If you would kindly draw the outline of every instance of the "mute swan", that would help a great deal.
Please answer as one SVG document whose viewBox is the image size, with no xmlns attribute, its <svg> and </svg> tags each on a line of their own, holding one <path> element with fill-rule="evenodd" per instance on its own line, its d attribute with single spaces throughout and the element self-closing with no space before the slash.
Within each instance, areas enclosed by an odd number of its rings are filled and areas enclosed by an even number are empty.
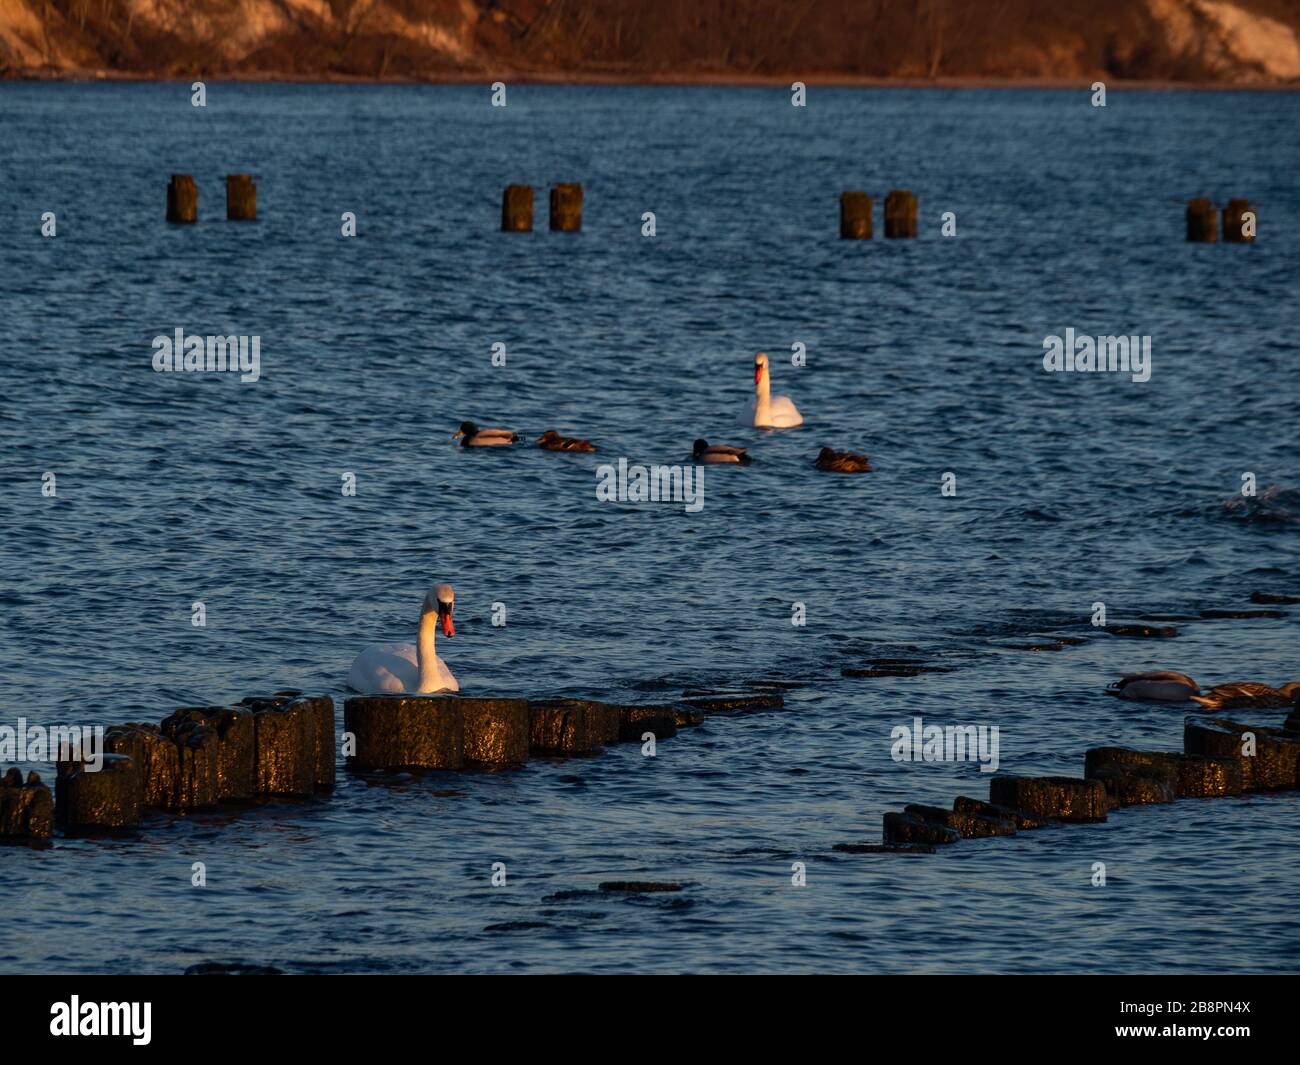
<svg viewBox="0 0 1300 1065">
<path fill-rule="evenodd" d="M 462 438 L 462 446 L 468 447 L 497 446 L 509 445 L 518 442 L 522 439 L 518 434 L 510 430 L 493 428 L 480 429 L 472 422 L 467 421 L 462 423 L 457 432 L 451 436 L 453 440 Z"/>
<path fill-rule="evenodd" d="M 705 439 L 696 439 L 693 446 L 693 457 L 696 462 L 710 464 L 737 464 L 748 465 L 753 461 L 744 448 L 739 448 L 726 445 L 709 445 Z"/>
<path fill-rule="evenodd" d="M 1300 693 L 1300 682 L 1292 682 L 1285 684 L 1279 689 L 1257 682 L 1234 682 L 1214 686 L 1204 695 L 1191 695 L 1194 701 L 1212 711 L 1228 709 L 1288 709 L 1295 705 Z"/>
<path fill-rule="evenodd" d="M 446 665 L 435 653 L 436 629 L 441 622 L 443 636 L 454 637 L 454 590 L 449 584 L 439 584 L 430 589 L 423 603 L 418 631 L 417 643 L 394 643 L 369 646 L 356 657 L 349 670 L 346 686 L 362 694 L 455 692 L 459 690 L 459 684 Z"/>
<path fill-rule="evenodd" d="M 588 440 L 562 436 L 552 429 L 548 429 L 537 440 L 538 446 L 542 449 L 552 451 L 596 452 L 596 447 Z"/>
<path fill-rule="evenodd" d="M 1152 671 L 1141 673 L 1124 675 L 1121 679 L 1111 684 L 1107 689 L 1113 694 L 1128 700 L 1181 702 L 1196 697 L 1199 692 L 1199 685 L 1187 675 L 1173 671 Z"/>
<path fill-rule="evenodd" d="M 789 397 L 783 395 L 771 396 L 771 383 L 768 356 L 760 351 L 755 358 L 755 399 L 748 408 L 744 424 L 767 428 L 781 428 L 794 427 L 802 424 L 802 417 Z"/>
<path fill-rule="evenodd" d="M 867 455 L 847 451 L 840 452 L 824 446 L 820 451 L 815 463 L 816 468 L 827 471 L 850 473 L 873 471 Z"/>
</svg>

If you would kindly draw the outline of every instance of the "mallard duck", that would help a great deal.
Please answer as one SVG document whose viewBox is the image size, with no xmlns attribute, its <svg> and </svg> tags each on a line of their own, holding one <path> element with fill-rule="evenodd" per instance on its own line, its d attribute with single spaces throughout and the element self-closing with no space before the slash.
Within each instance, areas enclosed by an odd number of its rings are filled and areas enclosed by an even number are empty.
<svg viewBox="0 0 1300 1065">
<path fill-rule="evenodd" d="M 461 438 L 461 446 L 467 447 L 500 446 L 510 445 L 521 441 L 523 437 L 511 430 L 494 428 L 480 429 L 472 422 L 467 421 L 462 423 L 457 432 L 451 436 L 453 440 Z"/>
<path fill-rule="evenodd" d="M 827 471 L 848 473 L 865 472 L 872 472 L 868 456 L 858 453 L 846 451 L 840 452 L 824 446 L 820 451 L 815 463 L 816 468 Z"/>
<path fill-rule="evenodd" d="M 548 429 L 537 440 L 538 446 L 542 449 L 552 451 L 595 452 L 597 448 L 588 440 L 562 436 L 552 429 Z"/>
<path fill-rule="evenodd" d="M 1279 689 L 1259 682 L 1233 682 L 1214 686 L 1204 695 L 1190 696 L 1194 701 L 1212 711 L 1228 709 L 1288 709 L 1295 705 L 1297 697 L 1300 693 L 1300 682 L 1289 682 Z"/>
<path fill-rule="evenodd" d="M 696 439 L 693 446 L 693 457 L 696 462 L 710 464 L 738 464 L 747 465 L 753 461 L 744 448 L 739 448 L 726 445 L 709 445 L 705 439 Z"/>
<path fill-rule="evenodd" d="M 1181 702 L 1197 696 L 1200 690 L 1199 685 L 1190 676 L 1174 671 L 1153 671 L 1126 675 L 1107 687 L 1109 692 L 1125 699 L 1144 701 Z"/>
</svg>

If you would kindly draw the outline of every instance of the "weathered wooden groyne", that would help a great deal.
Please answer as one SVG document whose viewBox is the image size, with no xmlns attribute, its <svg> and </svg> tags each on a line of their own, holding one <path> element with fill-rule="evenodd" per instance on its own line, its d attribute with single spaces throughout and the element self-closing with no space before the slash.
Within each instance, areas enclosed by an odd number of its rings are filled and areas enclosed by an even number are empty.
<svg viewBox="0 0 1300 1065">
<path fill-rule="evenodd" d="M 166 198 L 166 221 L 175 224 L 192 224 L 197 222 L 199 194 L 198 187 L 192 175 L 178 174 L 170 176 Z M 252 175 L 244 174 L 232 174 L 226 176 L 227 221 L 255 221 L 257 216 L 256 184 Z"/>
<path fill-rule="evenodd" d="M 840 239 L 871 240 L 874 234 L 873 217 L 873 198 L 865 192 L 854 190 L 842 192 L 840 202 Z M 918 208 L 916 195 L 908 190 L 894 189 L 887 194 L 884 204 L 884 228 L 886 239 L 915 238 L 918 232 L 917 213 Z"/>
<path fill-rule="evenodd" d="M 35 842 L 48 840 L 57 826 L 67 835 L 135 829 L 147 811 L 183 814 L 229 804 L 248 804 L 275 797 L 305 799 L 334 787 L 336 759 L 334 705 L 332 698 L 283 689 L 268 697 L 249 697 L 232 706 L 184 707 L 155 724 L 129 723 L 105 728 L 101 766 L 94 770 L 82 757 L 58 762 L 54 796 L 33 772 L 25 783 L 17 767 L 0 778 L 0 840 Z M 343 748 L 348 768 L 358 771 L 469 770 L 519 765 L 534 757 L 596 754 L 611 744 L 666 739 L 703 722 L 708 714 L 782 708 L 784 697 L 770 690 L 687 692 L 681 699 L 662 704 L 622 704 L 575 698 L 535 699 L 402 694 L 353 697 L 345 701 Z"/>
<path fill-rule="evenodd" d="M 928 805 L 910 805 L 884 814 L 881 845 L 841 844 L 834 849 L 851 852 L 931 853 L 938 846 L 973 838 L 1010 835 L 1056 823 L 1103 822 L 1114 808 L 1196 798 L 1221 797 L 1300 788 L 1300 709 L 1297 705 L 1280 728 L 1209 717 L 1186 717 L 1182 752 L 1148 751 L 1119 746 L 1096 747 L 1086 751 L 1083 778 L 998 775 L 991 778 L 988 802 L 958 795 L 951 810 Z"/>
<path fill-rule="evenodd" d="M 232 706 L 183 707 L 157 724 L 131 723 L 109 726 L 103 733 L 102 763 L 96 768 L 78 752 L 57 764 L 55 797 L 33 772 L 24 787 L 17 769 L 9 770 L 0 794 L 0 838 L 37 840 L 49 838 L 55 825 L 71 836 L 83 832 L 137 828 L 146 810 L 177 814 L 276 797 L 308 798 L 335 785 L 334 703 L 329 696 L 308 696 L 297 690 L 283 690 L 266 697 L 249 697 Z"/>
<path fill-rule="evenodd" d="M 783 708 L 783 696 L 769 691 L 688 694 L 669 704 L 626 704 L 576 698 L 527 699 L 395 694 L 351 697 L 344 702 L 344 752 L 350 768 L 358 771 L 451 770 L 518 765 L 532 757 L 594 754 L 611 745 L 626 742 L 644 743 L 674 737 L 680 729 L 700 725 L 708 714 Z"/>
<path fill-rule="evenodd" d="M 1233 243 L 1249 243 L 1255 240 L 1257 217 L 1255 209 L 1249 200 L 1242 198 L 1232 198 L 1222 208 L 1223 241 Z M 1204 198 L 1188 200 L 1186 213 L 1187 241 L 1212 243 L 1219 242 L 1219 213 L 1211 200 Z M 1247 213 L 1251 216 L 1248 222 Z"/>
</svg>

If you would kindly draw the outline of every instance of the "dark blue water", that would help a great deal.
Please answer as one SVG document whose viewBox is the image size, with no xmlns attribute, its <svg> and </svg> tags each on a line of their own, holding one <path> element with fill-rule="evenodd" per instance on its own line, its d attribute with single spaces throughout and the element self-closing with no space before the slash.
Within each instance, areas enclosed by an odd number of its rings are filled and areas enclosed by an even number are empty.
<svg viewBox="0 0 1300 1065">
<path fill-rule="evenodd" d="M 506 772 L 374 784 L 346 774 L 328 801 L 151 822 L 136 840 L 58 840 L 52 850 L 0 850 L 0 968 L 176 972 L 197 961 L 242 959 L 295 971 L 1278 971 L 1298 968 L 1295 794 L 1123 809 L 1104 823 L 965 844 L 925 858 L 833 854 L 834 843 L 878 841 L 883 811 L 988 791 L 976 764 L 895 764 L 888 733 L 910 719 L 999 726 L 1002 770 L 1079 774 L 1087 746 L 1117 742 L 1178 748 L 1183 709 L 1114 701 L 1103 687 L 1121 671 L 1178 667 L 1203 682 L 1297 679 L 1300 619 L 1185 622 L 1176 641 L 1117 640 L 1087 625 L 1095 601 L 1115 620 L 1244 604 L 1251 590 L 1300 591 L 1297 96 L 1259 93 L 1112 93 L 1103 111 L 1082 92 L 817 90 L 796 110 L 783 90 L 512 87 L 504 110 L 480 87 L 210 86 L 207 110 L 192 109 L 185 85 L 1 85 L 0 451 L 0 719 L 106 725 L 289 686 L 334 693 L 366 643 L 413 638 L 421 597 L 436 580 L 456 585 L 459 634 L 438 646 L 466 692 L 670 698 L 686 687 L 772 677 L 801 681 L 782 712 L 713 719 L 643 758 L 635 745 Z M 682 462 L 694 437 L 752 446 L 752 468 L 708 471 L 704 510 L 596 502 L 599 462 Z M 260 335 L 262 378 L 152 372 L 152 338 L 175 331 Z M 1044 373 L 1042 338 L 1065 331 L 1152 336 L 1153 377 Z M 921 239 L 871 243 L 837 240 L 839 192 L 917 192 Z M 601 455 L 459 450 L 448 438 L 464 418 L 536 433 L 549 427 L 594 438 Z M 1185 244 L 1182 200 L 1247 196 L 1260 206 L 1254 246 Z M 738 426 L 760 348 L 807 421 L 776 435 Z M 959 669 L 915 678 L 844 680 L 840 668 L 909 644 Z M 586 186 L 582 234 L 546 233 L 545 187 L 569 179 Z M 537 233 L 497 233 L 501 187 L 514 181 L 538 187 Z M 167 175 L 192 172 L 201 186 L 200 225 L 163 224 Z M 614 878 L 688 881 L 685 893 L 633 899 L 564 895 Z M 257 175 L 259 222 L 225 223 L 223 174 Z M 870 452 L 876 473 L 840 478 L 810 466 L 822 444 Z M 1088 638 L 1056 654 L 1013 649 L 1040 632 Z M 58 237 L 40 237 L 42 212 L 56 212 Z M 356 212 L 358 237 L 340 237 L 342 212 Z M 942 212 L 956 213 L 957 237 L 940 237 Z M 206 863 L 208 887 L 191 887 L 192 862 Z M 641 237 L 642 212 L 656 212 L 657 237 Z M 791 886 L 791 863 L 806 862 L 807 887 Z M 508 886 L 490 886 L 492 863 L 506 863 Z M 957 473 L 958 495 L 940 495 L 943 472 Z"/>
</svg>

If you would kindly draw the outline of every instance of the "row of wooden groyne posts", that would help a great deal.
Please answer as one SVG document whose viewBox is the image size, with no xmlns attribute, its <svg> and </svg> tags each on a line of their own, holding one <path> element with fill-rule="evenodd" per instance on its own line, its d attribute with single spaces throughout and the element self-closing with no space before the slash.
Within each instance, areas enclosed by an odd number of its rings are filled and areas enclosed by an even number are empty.
<svg viewBox="0 0 1300 1065">
<path fill-rule="evenodd" d="M 869 240 L 874 236 L 874 199 L 864 191 L 845 191 L 840 198 L 840 235 L 842 239 Z M 572 232 L 582 229 L 583 187 L 580 183 L 560 183 L 551 187 L 549 197 L 549 229 Z M 912 191 L 896 189 L 889 192 L 884 201 L 884 230 L 886 238 L 916 238 L 918 231 L 918 201 Z M 530 185 L 513 184 L 506 187 L 502 196 L 501 230 L 505 232 L 532 232 L 534 217 L 534 190 Z M 172 175 L 167 190 L 167 221 L 180 224 L 195 223 L 198 216 L 198 187 L 192 175 Z M 255 221 L 257 212 L 255 181 L 250 174 L 226 176 L 227 220 Z M 1215 243 L 1218 239 L 1218 210 L 1209 199 L 1192 199 L 1187 206 L 1187 241 Z M 1255 213 L 1249 200 L 1233 198 L 1222 208 L 1224 241 L 1249 243 L 1254 240 L 1254 228 L 1244 225 L 1246 212 Z"/>
<path fill-rule="evenodd" d="M 224 707 L 182 708 L 158 724 L 120 724 L 105 729 L 103 763 L 96 772 L 77 759 L 58 763 L 55 796 L 33 771 L 25 782 L 15 767 L 0 780 L 0 840 L 43 843 L 58 825 L 66 835 L 137 829 L 147 810 L 179 814 L 276 798 L 306 799 L 335 787 L 334 700 L 287 690 Z M 837 844 L 835 850 L 851 852 L 927 852 L 962 839 L 1010 835 L 1056 822 L 1100 822 L 1116 807 L 1300 788 L 1300 707 L 1278 728 L 1202 716 L 1185 718 L 1183 752 L 1145 751 L 1111 745 L 1087 750 L 1082 778 L 998 775 L 991 778 L 989 800 L 958 796 L 951 809 L 919 804 L 884 814 L 882 844 Z M 345 758 L 349 768 L 358 772 L 487 769 L 519 765 L 533 756 L 593 755 L 610 744 L 665 739 L 715 713 L 781 709 L 786 682 L 758 681 L 752 690 L 691 692 L 668 704 L 615 704 L 583 699 L 476 698 L 404 695 L 354 697 L 344 703 Z"/>
<path fill-rule="evenodd" d="M 1208 717 L 1184 718 L 1183 751 L 1148 751 L 1119 746 L 1095 747 L 1085 753 L 1083 778 L 998 775 L 991 778 L 988 801 L 959 795 L 951 808 L 917 804 L 885 814 L 881 844 L 838 844 L 834 850 L 852 852 L 904 851 L 925 853 L 963 839 L 1010 835 L 1059 822 L 1106 822 L 1109 811 L 1126 806 L 1171 802 L 1177 799 L 1239 796 L 1250 793 L 1290 790 L 1300 787 L 1300 704 L 1279 729 Z"/>
<path fill-rule="evenodd" d="M 49 840 L 56 824 L 67 834 L 135 829 L 148 810 L 178 814 L 274 798 L 306 799 L 334 787 L 336 778 L 335 711 L 333 699 L 284 689 L 268 697 L 249 697 L 234 706 L 180 708 L 157 725 L 132 723 L 105 728 L 101 766 L 93 771 L 85 760 L 73 759 L 58 762 L 54 796 L 34 771 L 24 780 L 19 769 L 11 767 L 0 783 L 0 840 Z M 380 695 L 349 698 L 344 707 L 345 759 L 355 771 L 457 770 L 517 766 L 533 756 L 593 755 L 609 744 L 672 737 L 681 728 L 700 724 L 708 712 L 781 708 L 785 702 L 779 691 L 758 691 L 689 695 L 672 704 L 629 705 L 577 699 L 468 698 L 456 696 Z"/>
</svg>

